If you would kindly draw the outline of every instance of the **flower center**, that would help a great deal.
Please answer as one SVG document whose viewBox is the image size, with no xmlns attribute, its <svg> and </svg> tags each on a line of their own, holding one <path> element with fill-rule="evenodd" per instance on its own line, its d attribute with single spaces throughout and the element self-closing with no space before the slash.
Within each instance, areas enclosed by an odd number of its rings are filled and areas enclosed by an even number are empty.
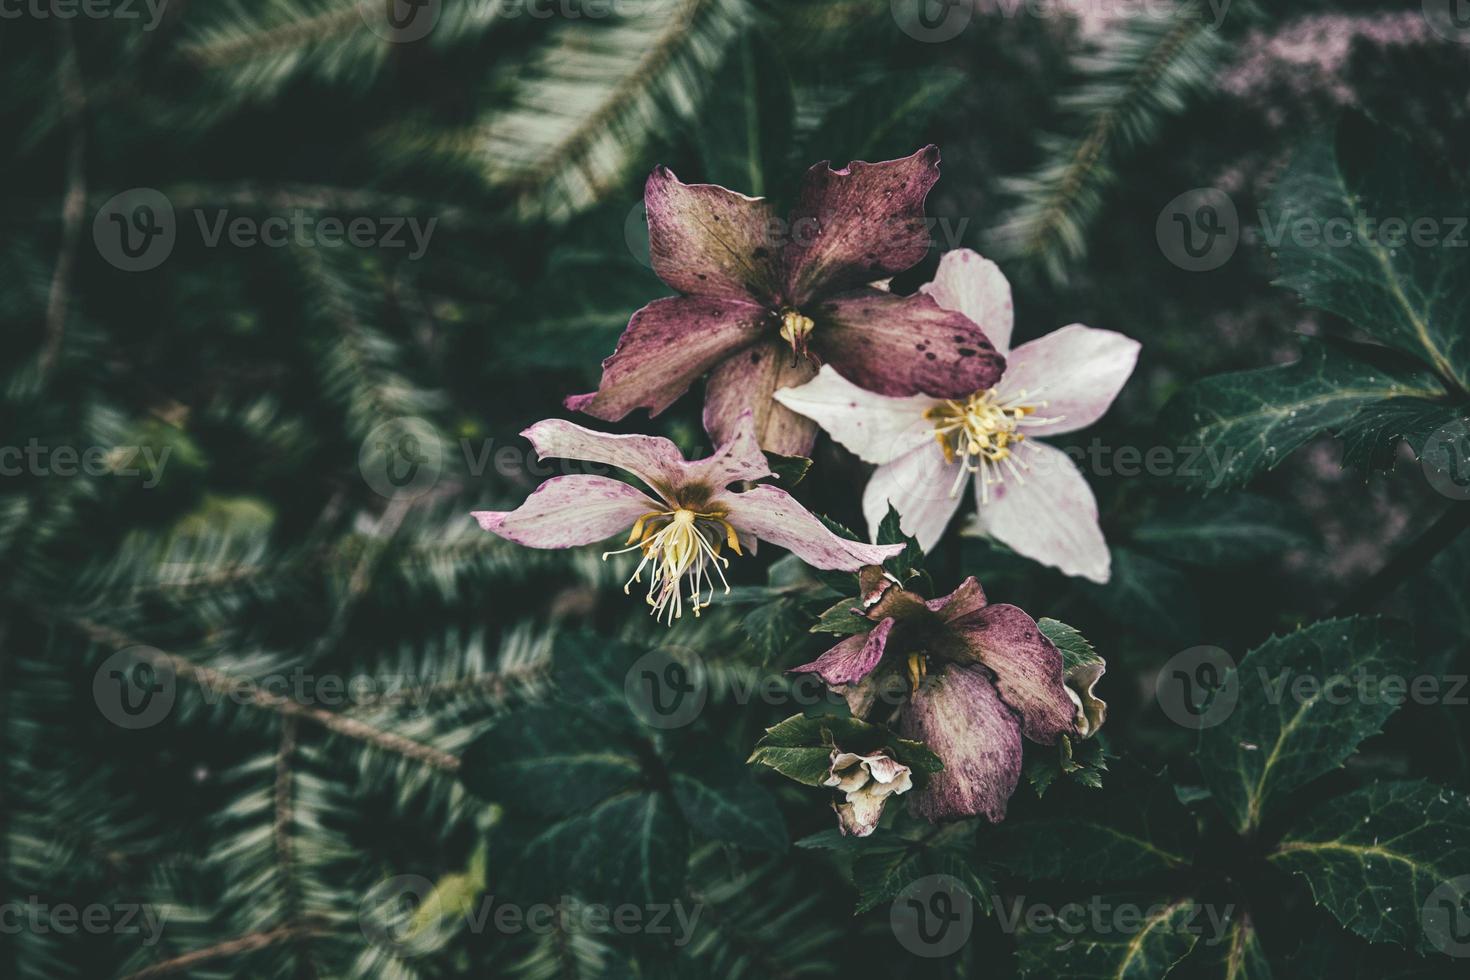
<svg viewBox="0 0 1470 980">
<path fill-rule="evenodd" d="M 1028 468 L 1025 462 L 1016 458 L 1015 451 L 1027 438 L 1021 427 L 1051 424 L 1061 421 L 1061 417 L 1048 418 L 1034 417 L 1039 407 L 1044 407 L 1047 402 L 1030 400 L 1025 390 L 1002 396 L 994 387 L 976 393 L 963 401 L 947 400 L 925 411 L 924 418 L 934 424 L 934 435 L 949 464 L 959 458 L 964 463 L 950 491 L 951 498 L 958 494 L 967 473 L 976 473 L 981 482 L 982 500 L 988 500 L 988 487 L 1001 481 L 1003 472 L 1007 470 L 1020 482 L 1024 482 L 1022 471 Z"/>
<path fill-rule="evenodd" d="M 795 310 L 789 308 L 782 311 L 781 316 L 780 337 L 791 346 L 794 359 L 807 356 L 807 340 L 814 327 L 814 321 Z"/>
<path fill-rule="evenodd" d="M 720 553 L 727 544 L 737 555 L 741 554 L 737 533 L 721 512 L 703 513 L 680 507 L 672 510 L 651 512 L 640 517 L 633 526 L 624 549 L 603 553 L 603 558 L 636 550 L 642 551 L 642 559 L 625 585 L 624 592 L 629 595 L 633 582 L 640 582 L 645 566 L 649 567 L 650 579 L 646 599 L 656 618 L 671 623 L 682 616 L 684 596 L 680 591 L 681 579 L 690 578 L 689 597 L 695 617 L 712 602 L 714 591 L 714 576 L 718 576 L 727 594 L 730 589 L 721 569 L 729 563 Z"/>
<path fill-rule="evenodd" d="M 921 683 L 927 676 L 927 658 L 923 652 L 909 654 L 906 663 L 911 695 L 916 693 Z"/>
</svg>

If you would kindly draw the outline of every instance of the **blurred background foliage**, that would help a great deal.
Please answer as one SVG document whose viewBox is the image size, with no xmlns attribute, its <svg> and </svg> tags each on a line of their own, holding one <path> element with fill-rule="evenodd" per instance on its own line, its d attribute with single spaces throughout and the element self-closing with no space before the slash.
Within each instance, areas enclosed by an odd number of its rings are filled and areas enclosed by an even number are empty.
<svg viewBox="0 0 1470 980">
<path fill-rule="evenodd" d="M 1299 140 L 1351 108 L 1404 132 L 1436 164 L 1464 173 L 1468 51 L 1430 31 L 1418 8 L 1367 2 L 1230 5 L 1216 27 L 1210 6 L 1052 8 L 1048 17 L 996 0 L 943 44 L 914 39 L 886 0 L 667 0 L 595 6 L 570 0 L 543 18 L 514 3 L 445 1 L 431 32 L 413 43 L 388 42 L 376 5 L 338 0 L 175 0 L 151 18 L 20 16 L 0 23 L 3 131 L 3 443 L 107 450 L 105 467 L 73 476 L 31 471 L 0 477 L 0 892 L 49 904 L 143 902 L 168 913 L 161 940 L 24 930 L 0 936 L 4 976 L 370 977 L 881 974 L 929 970 L 1004 977 L 1017 968 L 992 920 L 957 959 L 921 965 L 891 942 L 885 909 L 853 917 L 853 891 L 819 850 L 768 856 L 695 841 L 687 886 L 709 910 L 676 959 L 616 936 L 450 931 L 425 951 L 374 944 L 358 912 L 376 882 L 409 873 L 473 894 L 514 862 L 514 835 L 455 778 L 461 752 L 507 708 L 544 697 L 553 647 L 570 635 L 697 650 L 712 671 L 714 707 L 699 723 L 737 763 L 782 708 L 735 704 L 731 692 L 818 649 L 796 613 L 726 604 L 665 634 L 621 594 L 622 568 L 590 553 L 529 552 L 478 531 L 467 511 L 515 505 L 539 480 L 516 433 L 592 385 L 632 311 L 668 291 L 648 269 L 640 187 L 651 166 L 780 200 L 812 162 L 889 159 L 937 142 L 944 174 L 929 203 L 938 248 L 894 288 L 925 282 L 943 249 L 969 245 L 998 260 L 1015 285 L 1018 341 L 1079 321 L 1141 340 L 1140 368 L 1107 418 L 1073 445 L 1158 446 L 1163 407 L 1190 379 L 1294 359 L 1298 334 L 1355 336 L 1350 326 L 1273 287 L 1273 255 L 1251 242 L 1209 274 L 1177 269 L 1157 245 L 1154 219 L 1178 193 L 1217 186 L 1253 216 Z M 1339 446 L 1323 437 L 1240 493 L 1195 498 L 1165 476 L 1089 473 L 1115 553 L 1113 582 L 1101 587 L 1066 579 L 974 540 L 950 539 L 929 561 L 941 587 L 976 573 L 992 597 L 1077 626 L 1108 659 L 1109 748 L 1192 783 L 1191 735 L 1166 720 L 1151 697 L 1154 671 L 1179 649 L 1211 643 L 1239 655 L 1272 634 L 1324 616 L 1383 608 L 1420 619 L 1425 653 L 1464 668 L 1466 547 L 1445 551 L 1433 572 L 1375 577 L 1397 551 L 1419 546 L 1446 506 L 1410 464 L 1371 473 L 1339 467 Z M 207 245 L 195 221 L 221 211 L 257 219 L 279 214 L 436 220 L 427 248 Z M 1383 773 L 1467 786 L 1463 714 L 1412 705 L 1338 779 Z M 99 714 L 92 679 L 109 655 L 140 643 L 164 652 L 178 675 L 177 703 L 162 724 L 126 732 Z M 177 213 L 178 243 L 157 269 L 125 272 L 94 245 L 93 216 L 118 192 L 157 188 Z M 225 698 L 231 680 L 295 672 L 412 686 L 413 696 L 361 699 L 322 714 L 265 697 Z M 375 428 L 414 416 L 442 470 L 423 495 L 384 497 L 363 476 L 386 465 Z M 799 494 L 814 509 L 856 527 L 862 465 L 825 441 Z M 1268 939 L 1272 962 L 1326 963 L 1348 940 L 1314 938 L 1326 917 L 1298 882 L 1279 901 L 1294 926 Z M 827 829 L 832 817 L 810 792 L 760 776 L 794 838 Z M 632 417 L 616 429 L 663 432 L 691 451 L 702 446 L 696 393 L 655 421 Z M 170 453 L 155 481 L 118 447 Z M 763 584 L 765 556 L 735 568 L 743 585 Z"/>
</svg>

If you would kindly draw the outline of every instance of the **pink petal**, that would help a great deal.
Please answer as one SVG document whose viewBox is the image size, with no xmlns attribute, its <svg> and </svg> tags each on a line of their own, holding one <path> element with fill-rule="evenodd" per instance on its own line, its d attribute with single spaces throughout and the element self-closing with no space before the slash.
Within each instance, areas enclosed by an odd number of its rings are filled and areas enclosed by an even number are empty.
<svg viewBox="0 0 1470 980">
<path fill-rule="evenodd" d="M 481 511 L 472 513 L 483 529 L 516 543 L 540 549 L 561 549 L 599 542 L 616 534 L 628 532 L 640 515 L 666 508 L 634 487 L 610 478 L 591 475 L 572 475 L 551 479 L 540 485 L 518 509 L 507 512 Z"/>
<path fill-rule="evenodd" d="M 1086 427 L 1096 421 L 1106 412 L 1134 369 L 1140 348 L 1138 342 L 1119 333 L 1073 324 L 1022 345 L 1011 352 L 1000 388 L 1001 393 L 1012 396 L 1023 390 L 1045 404 L 1036 414 L 1061 420 L 1038 430 L 1048 435 L 1065 433 Z"/>
<path fill-rule="evenodd" d="M 927 294 L 900 296 L 866 287 L 825 300 L 806 313 L 816 322 L 810 341 L 813 348 L 845 378 L 870 391 L 889 396 L 906 396 L 921 393 L 941 398 L 961 398 L 996 384 L 1006 364 L 977 326 L 961 313 L 944 310 Z"/>
<path fill-rule="evenodd" d="M 1075 733 L 1075 706 L 1065 687 L 1062 656 L 1029 615 L 1015 605 L 997 604 L 980 609 L 953 625 L 965 640 L 971 655 L 992 672 L 1002 700 L 1021 715 L 1025 737 L 1044 744 L 1053 744 L 1058 735 Z"/>
<path fill-rule="evenodd" d="M 753 413 L 747 410 L 737 417 L 730 433 L 711 456 L 682 465 L 684 485 L 722 489 L 737 481 L 754 481 L 771 475 L 770 465 L 757 440 Z"/>
<path fill-rule="evenodd" d="M 981 585 L 974 576 L 968 576 L 951 594 L 925 602 L 928 608 L 939 615 L 943 622 L 952 622 L 986 607 L 987 600 Z"/>
<path fill-rule="evenodd" d="M 1030 468 L 1024 471 L 1024 484 L 1013 475 L 1007 475 L 1002 483 L 990 486 L 987 501 L 979 503 L 977 518 L 979 528 L 1022 555 L 1070 574 L 1103 583 L 1110 577 L 1110 556 L 1099 524 L 1096 501 L 1083 475 L 1065 453 L 1048 445 L 1028 439 L 1016 457 Z M 976 501 L 981 497 L 977 480 Z"/>
<path fill-rule="evenodd" d="M 813 166 L 805 175 L 790 222 L 790 241 L 785 250 L 787 300 L 798 306 L 815 295 L 826 295 L 884 278 L 913 266 L 928 253 L 929 235 L 924 219 L 924 199 L 939 177 L 939 150 L 932 144 L 905 158 L 872 164 L 855 161 L 843 170 L 833 171 L 827 161 Z"/>
<path fill-rule="evenodd" d="M 944 762 L 944 770 L 931 775 L 926 786 L 913 800 L 914 809 L 930 822 L 984 815 L 993 823 L 1004 819 L 1008 801 L 1021 776 L 1022 744 L 1016 716 L 1002 701 L 981 668 L 949 664 L 929 675 L 903 710 L 900 727 L 903 736 L 920 740 Z"/>
<path fill-rule="evenodd" d="M 835 534 L 784 490 L 768 485 L 760 485 L 742 493 L 719 494 L 715 499 L 728 508 L 728 519 L 736 528 L 790 551 L 807 564 L 820 569 L 855 571 L 864 565 L 879 564 L 903 551 L 903 545 L 870 545 L 843 539 Z"/>
<path fill-rule="evenodd" d="M 775 401 L 772 396 L 779 387 L 804 383 L 816 370 L 805 357 L 794 361 L 789 348 L 779 343 L 758 343 L 736 353 L 719 364 L 711 374 L 707 383 L 703 420 L 707 433 L 717 441 L 729 438 L 736 420 L 744 413 L 752 412 L 760 444 L 765 450 L 783 455 L 808 455 L 815 440 L 816 425 Z"/>
<path fill-rule="evenodd" d="M 768 330 L 774 330 L 768 311 L 761 307 L 733 300 L 698 297 L 671 297 L 653 301 L 633 315 L 613 354 L 603 361 L 603 372 L 597 392 L 567 397 L 566 408 L 616 422 L 635 408 L 646 408 L 654 416 L 678 399 L 701 374 L 762 336 Z"/>
<path fill-rule="evenodd" d="M 837 441 L 867 462 L 883 464 L 927 443 L 933 443 L 933 424 L 922 417 L 924 411 L 937 403 L 935 399 L 921 395 L 899 398 L 873 394 L 847 381 L 829 365 L 824 365 L 813 380 L 797 387 L 784 388 L 775 392 L 775 399 L 784 406 L 817 423 Z"/>
<path fill-rule="evenodd" d="M 846 638 L 809 663 L 789 669 L 791 673 L 816 673 L 827 685 L 841 685 L 858 683 L 877 667 L 883 656 L 889 635 L 895 623 L 894 618 L 885 618 L 867 634 L 855 634 Z"/>
<path fill-rule="evenodd" d="M 977 325 L 1001 354 L 1009 353 L 1014 317 L 1012 294 L 1008 281 L 995 263 L 968 249 L 957 249 L 945 253 L 941 258 L 934 280 L 920 287 L 921 291 L 932 296 L 944 309 L 961 312 Z"/>
<path fill-rule="evenodd" d="M 963 499 L 964 481 L 954 494 L 950 492 L 962 470 L 960 462 L 947 463 L 937 444 L 930 443 L 875 469 L 864 491 L 863 506 L 870 536 L 875 538 L 890 503 L 899 513 L 901 531 L 917 539 L 921 549 L 927 552 L 939 541 Z"/>
<path fill-rule="evenodd" d="M 683 484 L 686 464 L 677 446 L 666 438 L 632 434 L 625 435 L 597 432 L 564 420 L 552 419 L 536 423 L 521 433 L 531 442 L 540 459 L 555 458 L 578 460 L 613 466 L 631 473 L 660 494 L 671 500 L 676 489 Z"/>
<path fill-rule="evenodd" d="M 765 199 L 752 198 L 713 184 L 684 184 L 667 167 L 659 166 L 653 170 L 645 186 L 645 203 L 648 217 L 650 256 L 655 273 L 671 287 L 685 294 L 769 304 L 780 291 L 774 216 Z"/>
</svg>

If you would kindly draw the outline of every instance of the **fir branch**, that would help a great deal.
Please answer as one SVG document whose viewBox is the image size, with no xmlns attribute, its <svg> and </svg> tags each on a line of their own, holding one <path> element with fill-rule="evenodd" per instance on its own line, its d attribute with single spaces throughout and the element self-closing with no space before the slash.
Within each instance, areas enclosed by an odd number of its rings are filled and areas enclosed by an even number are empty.
<svg viewBox="0 0 1470 980">
<path fill-rule="evenodd" d="M 43 376 L 49 374 L 59 353 L 66 324 L 69 295 L 87 194 L 85 168 L 86 132 L 83 117 L 86 95 L 78 64 L 76 48 L 70 19 L 58 17 L 55 21 L 62 48 L 59 67 L 62 108 L 68 139 L 65 173 L 65 188 L 62 205 L 61 244 L 50 287 L 46 313 L 46 333 L 39 360 L 39 370 Z"/>
<path fill-rule="evenodd" d="M 263 930 L 240 936 L 203 949 L 197 950 L 148 967 L 126 976 L 123 980 L 145 980 L 177 974 L 215 960 L 226 959 L 315 935 L 325 934 L 326 930 L 322 924 L 308 923 L 292 923 L 267 930 Z"/>
</svg>

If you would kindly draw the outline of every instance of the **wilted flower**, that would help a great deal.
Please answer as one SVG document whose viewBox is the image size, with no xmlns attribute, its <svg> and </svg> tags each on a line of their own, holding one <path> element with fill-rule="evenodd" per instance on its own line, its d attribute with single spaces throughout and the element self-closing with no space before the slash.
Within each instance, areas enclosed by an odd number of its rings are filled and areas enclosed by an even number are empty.
<svg viewBox="0 0 1470 980">
<path fill-rule="evenodd" d="M 824 785 L 845 794 L 845 802 L 833 804 L 842 834 L 863 837 L 871 835 L 876 828 L 888 796 L 903 794 L 912 788 L 911 769 L 881 752 L 865 755 L 833 749 L 830 774 Z"/>
<path fill-rule="evenodd" d="M 993 823 L 1001 821 L 1022 769 L 1022 735 L 1041 744 L 1054 744 L 1059 736 L 1078 734 L 1076 707 L 1064 684 L 1062 655 L 1029 615 L 1011 604 L 988 605 L 979 583 L 971 576 L 948 596 L 927 601 L 901 587 L 878 567 L 862 570 L 862 605 L 857 611 L 875 623 L 870 632 L 851 635 L 813 661 L 793 670 L 818 674 L 831 688 L 843 693 L 853 714 L 864 719 L 878 714 L 890 701 L 879 693 L 891 690 L 897 680 L 903 693 L 897 711 L 900 735 L 922 741 L 944 764 L 913 797 L 913 808 L 930 822 L 985 814 Z"/>
<path fill-rule="evenodd" d="M 1106 665 L 1099 657 L 1098 661 L 1079 664 L 1067 671 L 1065 678 L 1068 693 L 1076 709 L 1077 738 L 1085 739 L 1091 737 L 1100 729 L 1106 719 L 1107 703 L 1095 696 L 1094 687 L 1106 671 Z"/>
<path fill-rule="evenodd" d="M 1067 573 L 1106 583 L 1110 575 L 1110 556 L 1099 525 L 1096 501 L 1083 475 L 1065 453 L 1036 440 L 1036 434 L 1059 435 L 1088 426 L 1104 414 L 1134 369 L 1140 344 L 1120 334 L 1073 324 L 1011 350 L 1012 303 L 1009 285 L 995 264 L 967 249 L 945 253 L 934 281 L 921 288 L 947 309 L 959 310 L 982 327 L 1008 361 L 1001 377 L 955 398 L 897 397 L 865 390 L 851 378 L 824 367 L 811 383 L 776 392 L 778 402 L 816 421 L 853 453 L 878 466 L 864 492 L 864 512 L 873 536 L 891 503 L 901 516 L 901 527 L 927 551 L 939 540 L 961 502 L 961 491 L 973 473 L 979 529 L 1021 554 Z"/>
<path fill-rule="evenodd" d="M 655 168 L 645 188 L 652 266 L 662 280 L 682 295 L 654 301 L 634 314 L 614 353 L 605 361 L 598 391 L 567 398 L 566 407 L 614 421 L 641 407 L 659 414 L 708 370 L 704 425 L 716 443 L 728 440 L 742 411 L 753 411 L 760 445 L 777 454 L 806 455 L 814 440 L 816 425 L 771 400 L 775 389 L 807 382 L 825 361 L 864 388 L 886 395 L 960 397 L 995 383 L 1005 363 L 985 335 L 962 311 L 943 308 L 927 295 L 900 296 L 869 285 L 915 265 L 930 248 L 922 203 L 938 177 L 939 150 L 931 145 L 906 158 L 873 164 L 855 162 L 836 172 L 825 161 L 808 170 L 788 222 L 780 222 L 767 200 L 748 197 L 712 184 L 683 184 L 666 167 Z"/>
<path fill-rule="evenodd" d="M 738 493 L 730 485 L 772 476 L 767 460 L 756 443 L 750 412 L 740 418 L 731 438 L 708 458 L 686 462 L 672 441 L 658 437 L 598 433 L 562 420 L 545 420 L 523 431 L 541 458 L 556 457 L 606 464 L 627 471 L 645 484 L 655 496 L 611 477 L 581 474 L 550 478 L 513 512 L 474 512 L 481 527 L 511 541 L 535 548 L 561 549 L 593 543 L 630 529 L 624 548 L 602 556 L 638 551 L 642 556 L 624 592 L 648 573 L 647 601 L 656 616 L 671 623 L 682 615 L 686 596 L 695 615 L 712 601 L 716 577 L 728 592 L 723 570 L 730 562 L 723 552 L 754 552 L 759 539 L 786 548 L 815 568 L 853 571 L 897 554 L 903 547 L 867 545 L 837 537 L 783 489 L 763 484 Z"/>
</svg>

